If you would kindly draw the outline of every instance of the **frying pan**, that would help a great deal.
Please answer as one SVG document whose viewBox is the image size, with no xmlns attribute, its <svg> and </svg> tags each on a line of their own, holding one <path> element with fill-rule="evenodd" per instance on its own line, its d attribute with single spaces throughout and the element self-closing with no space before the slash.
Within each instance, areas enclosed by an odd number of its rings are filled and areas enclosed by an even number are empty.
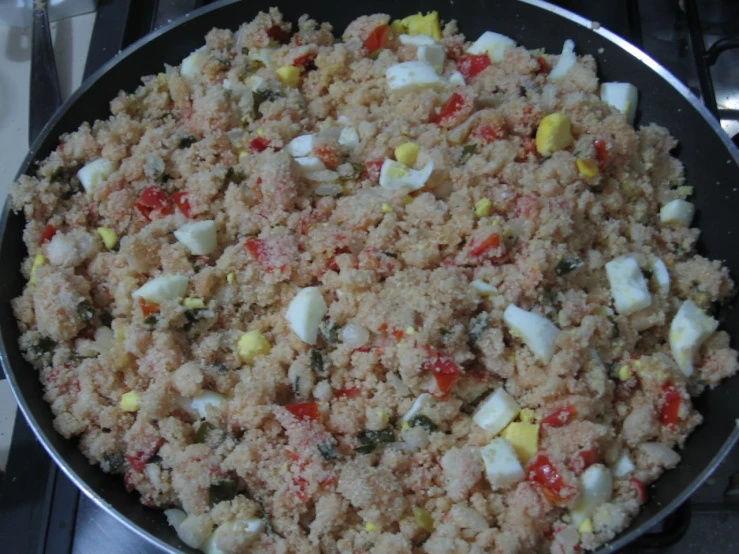
<svg viewBox="0 0 739 554">
<path fill-rule="evenodd" d="M 702 229 L 701 252 L 712 258 L 725 260 L 735 276 L 739 269 L 739 251 L 732 242 L 739 233 L 739 223 L 735 210 L 738 205 L 739 153 L 701 102 L 665 68 L 621 38 L 581 17 L 539 0 L 458 1 L 430 0 L 402 3 L 391 0 L 366 0 L 362 2 L 300 2 L 293 0 L 227 0 L 206 7 L 157 31 L 124 51 L 88 79 L 47 124 L 21 166 L 19 174 L 33 172 L 36 162 L 44 158 L 56 147 L 59 135 L 75 130 L 81 122 L 107 118 L 110 100 L 121 90 L 133 91 L 143 75 L 159 73 L 165 63 L 175 65 L 204 42 L 203 36 L 213 27 L 234 29 L 271 5 L 278 4 L 287 19 L 295 22 L 306 10 L 315 20 L 331 22 L 338 34 L 357 16 L 381 12 L 400 17 L 419 10 L 438 10 L 443 20 L 456 19 L 466 36 L 474 39 L 484 30 L 494 30 L 514 38 L 519 44 L 558 53 L 566 37 L 574 40 L 579 54 L 591 54 L 598 61 L 600 80 L 633 82 L 641 92 L 637 125 L 655 122 L 668 128 L 681 143 L 676 155 L 685 164 L 689 184 L 696 186 L 697 224 Z M 19 332 L 8 304 L 21 293 L 24 282 L 18 269 L 26 253 L 22 240 L 23 216 L 11 213 L 6 205 L 0 224 L 0 257 L 5 271 L 0 272 L 0 358 L 23 415 L 56 463 L 87 496 L 120 522 L 169 553 L 197 552 L 181 543 L 161 512 L 140 505 L 137 495 L 126 493 L 121 477 L 107 475 L 87 462 L 74 441 L 64 439 L 53 430 L 51 411 L 42 398 L 42 388 L 32 367 L 23 360 L 18 345 Z M 734 377 L 694 401 L 705 422 L 688 438 L 680 467 L 665 474 L 650 490 L 650 498 L 631 526 L 598 552 L 604 554 L 617 551 L 647 531 L 683 503 L 711 473 L 739 439 L 736 422 L 739 417 L 739 377 Z M 739 335 L 739 313 L 732 309 L 722 323 L 735 340 Z"/>
</svg>

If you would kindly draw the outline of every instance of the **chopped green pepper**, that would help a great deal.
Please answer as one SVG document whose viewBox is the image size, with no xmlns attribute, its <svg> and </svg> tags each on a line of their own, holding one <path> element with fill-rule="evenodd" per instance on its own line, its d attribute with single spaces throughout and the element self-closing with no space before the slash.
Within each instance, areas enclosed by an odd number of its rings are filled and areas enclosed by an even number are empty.
<svg viewBox="0 0 739 554">
<path fill-rule="evenodd" d="M 237 482 L 233 479 L 227 478 L 215 484 L 211 484 L 209 491 L 210 504 L 212 506 L 220 502 L 231 500 L 237 495 Z"/>
<path fill-rule="evenodd" d="M 360 446 L 354 449 L 355 451 L 364 454 L 372 453 L 379 444 L 388 444 L 396 441 L 394 430 L 390 428 L 377 431 L 375 430 L 366 430 L 359 434 L 357 438 Z"/>
<path fill-rule="evenodd" d="M 574 258 L 563 258 L 556 263 L 555 271 L 558 276 L 562 276 L 567 274 L 584 265 L 584 261 Z"/>
<path fill-rule="evenodd" d="M 326 374 L 325 365 L 323 356 L 319 350 L 313 348 L 310 352 L 310 359 L 311 367 L 314 372 L 317 376 L 325 376 Z"/>
<path fill-rule="evenodd" d="M 77 304 L 77 313 L 81 320 L 85 322 L 90 322 L 93 318 L 95 314 L 95 310 L 89 301 L 84 300 Z"/>
<path fill-rule="evenodd" d="M 330 443 L 324 443 L 317 446 L 320 453 L 324 459 L 328 461 L 335 460 L 338 458 L 338 453 L 334 445 Z"/>
<path fill-rule="evenodd" d="M 180 138 L 178 144 L 178 148 L 181 149 L 187 148 L 191 146 L 195 143 L 197 142 L 197 138 L 193 136 L 186 136 Z"/>
<path fill-rule="evenodd" d="M 417 415 L 411 419 L 409 423 L 411 427 L 417 427 L 419 426 L 425 429 L 430 433 L 438 430 L 438 426 L 428 417 L 424 415 Z"/>
<path fill-rule="evenodd" d="M 462 154 L 460 158 L 460 164 L 466 163 L 469 159 L 476 151 L 478 145 L 474 143 L 464 145 Z"/>
<path fill-rule="evenodd" d="M 217 427 L 209 422 L 206 421 L 200 424 L 196 432 L 195 437 L 195 442 L 201 444 L 206 442 L 209 434 L 213 431 L 217 429 Z"/>
</svg>

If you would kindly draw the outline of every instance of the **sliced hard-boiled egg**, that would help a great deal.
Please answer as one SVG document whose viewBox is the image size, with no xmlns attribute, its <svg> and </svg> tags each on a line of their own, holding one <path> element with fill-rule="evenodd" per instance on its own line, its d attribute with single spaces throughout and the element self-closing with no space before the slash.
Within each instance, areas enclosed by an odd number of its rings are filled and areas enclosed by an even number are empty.
<svg viewBox="0 0 739 554">
<path fill-rule="evenodd" d="M 494 439 L 487 445 L 481 448 L 480 451 L 487 478 L 493 490 L 498 490 L 510 487 L 524 479 L 525 473 L 523 468 L 511 443 L 507 440 L 499 437 Z"/>
<path fill-rule="evenodd" d="M 571 513 L 572 518 L 574 523 L 578 526 L 586 519 L 593 515 L 597 508 L 611 499 L 613 491 L 613 477 L 610 470 L 605 466 L 601 464 L 594 464 L 587 468 L 580 477 L 580 487 L 581 493 L 579 499 Z"/>
<path fill-rule="evenodd" d="M 333 182 L 337 181 L 341 176 L 335 171 L 327 169 L 322 170 L 313 171 L 305 174 L 306 179 L 317 182 Z"/>
<path fill-rule="evenodd" d="M 404 27 L 408 30 L 408 34 L 413 35 L 428 35 L 437 40 L 441 40 L 441 27 L 438 12 L 433 11 L 423 15 L 420 13 L 405 17 L 401 22 Z"/>
<path fill-rule="evenodd" d="M 535 455 L 538 450 L 538 444 L 539 424 L 527 422 L 517 422 L 513 421 L 502 431 L 501 436 L 510 442 L 514 449 L 521 463 L 526 464 Z"/>
<path fill-rule="evenodd" d="M 636 468 L 628 453 L 624 451 L 613 465 L 611 469 L 612 473 L 615 477 L 620 478 L 625 476 L 633 472 Z"/>
<path fill-rule="evenodd" d="M 178 229 L 174 231 L 175 238 L 187 247 L 193 255 L 206 255 L 211 253 L 217 249 L 217 234 L 214 220 L 203 220 L 184 224 Z"/>
<path fill-rule="evenodd" d="M 77 172 L 77 176 L 87 193 L 92 193 L 97 186 L 107 179 L 114 170 L 114 163 L 104 158 L 100 158 L 89 163 L 84 166 Z"/>
<path fill-rule="evenodd" d="M 564 43 L 562 52 L 558 60 L 557 64 L 553 67 L 548 76 L 548 79 L 552 81 L 556 81 L 563 78 L 572 68 L 576 63 L 577 58 L 574 52 L 575 45 L 573 41 L 568 38 Z"/>
<path fill-rule="evenodd" d="M 429 161 L 423 169 L 419 170 L 410 169 L 402 163 L 390 159 L 386 159 L 381 168 L 379 183 L 381 187 L 393 190 L 417 190 L 423 187 L 430 177 L 433 171 L 434 165 L 433 161 Z"/>
<path fill-rule="evenodd" d="M 417 57 L 419 61 L 430 63 L 438 73 L 442 73 L 445 60 L 445 50 L 441 44 L 434 44 L 430 45 L 425 45 L 419 46 L 417 53 Z"/>
<path fill-rule="evenodd" d="M 660 211 L 660 222 L 663 224 L 674 224 L 689 227 L 695 214 L 695 208 L 693 204 L 687 201 L 681 199 L 677 199 L 671 201 L 662 207 Z"/>
<path fill-rule="evenodd" d="M 471 54 L 478 55 L 483 54 L 487 54 L 493 62 L 501 62 L 504 58 L 506 51 L 516 46 L 516 42 L 507 36 L 497 33 L 489 31 L 485 31 L 470 47 L 467 51 Z"/>
<path fill-rule="evenodd" d="M 401 44 L 406 45 L 417 46 L 415 47 L 433 45 L 438 43 L 431 36 L 424 34 L 413 35 L 405 34 L 401 34 L 399 37 Z"/>
<path fill-rule="evenodd" d="M 191 411 L 197 413 L 200 418 L 206 418 L 208 414 L 207 409 L 208 406 L 213 406 L 216 408 L 221 408 L 226 404 L 226 400 L 224 396 L 218 392 L 206 390 L 189 400 L 188 405 Z"/>
<path fill-rule="evenodd" d="M 555 112 L 544 117 L 540 123 L 537 129 L 535 140 L 536 147 L 539 154 L 546 156 L 570 146 L 574 141 L 571 132 L 571 124 L 568 116 L 560 112 Z"/>
<path fill-rule="evenodd" d="M 520 337 L 526 345 L 541 362 L 548 363 L 551 359 L 555 350 L 556 341 L 560 333 L 560 329 L 553 324 L 549 319 L 540 315 L 526 311 L 510 303 L 504 312 L 503 316 L 506 324 L 514 335 Z"/>
<path fill-rule="evenodd" d="M 338 140 L 339 145 L 351 149 L 356 148 L 360 143 L 360 138 L 357 130 L 349 126 L 342 129 L 339 135 Z"/>
<path fill-rule="evenodd" d="M 308 287 L 302 289 L 293 299 L 288 307 L 286 314 L 286 318 L 293 331 L 306 343 L 313 345 L 317 343 L 318 329 L 319 325 L 328 308 L 318 287 Z"/>
<path fill-rule="evenodd" d="M 318 157 L 312 156 L 306 156 L 300 157 L 293 158 L 300 168 L 300 172 L 304 175 L 317 171 L 325 170 L 326 168 L 324 164 Z"/>
<path fill-rule="evenodd" d="M 422 412 L 426 408 L 432 404 L 433 398 L 431 394 L 427 393 L 422 393 L 414 402 L 413 404 L 406 414 L 402 417 L 401 422 L 408 422 L 414 417 Z"/>
<path fill-rule="evenodd" d="M 624 82 L 606 82 L 601 84 L 600 93 L 601 100 L 623 113 L 630 124 L 633 124 L 635 118 L 638 101 L 638 90 L 633 84 Z"/>
<path fill-rule="evenodd" d="M 420 146 L 414 142 L 407 142 L 395 147 L 394 153 L 397 161 L 411 168 L 415 163 L 419 153 L 420 153 Z"/>
<path fill-rule="evenodd" d="M 240 538 L 239 545 L 245 547 L 257 540 L 264 531 L 266 524 L 265 520 L 261 518 L 248 518 L 244 520 L 230 521 L 220 524 L 205 542 L 201 550 L 206 554 L 226 554 L 223 550 L 218 547 L 219 538 L 223 535 L 232 535 Z"/>
<path fill-rule="evenodd" d="M 259 330 L 252 330 L 241 335 L 237 342 L 237 353 L 241 361 L 245 363 L 253 363 L 257 357 L 269 354 L 271 350 L 271 345 L 267 339 Z"/>
<path fill-rule="evenodd" d="M 133 298 L 142 298 L 148 302 L 159 304 L 169 300 L 178 300 L 183 297 L 188 286 L 188 277 L 183 275 L 162 275 L 149 281 L 132 293 Z"/>
<path fill-rule="evenodd" d="M 455 86 L 465 86 L 465 82 L 464 77 L 461 72 L 455 71 L 449 76 L 448 80 L 449 84 Z"/>
<path fill-rule="evenodd" d="M 182 61 L 180 72 L 183 77 L 190 79 L 194 79 L 199 76 L 207 60 L 207 56 L 205 52 L 205 46 L 204 46 L 194 51 L 185 58 Z"/>
<path fill-rule="evenodd" d="M 513 421 L 520 411 L 520 407 L 514 398 L 504 390 L 501 386 L 482 403 L 473 414 L 473 421 L 490 435 L 496 435 L 501 431 L 512 421 Z"/>
<path fill-rule="evenodd" d="M 301 71 L 299 67 L 293 66 L 291 65 L 287 66 L 288 65 L 279 67 L 276 71 L 276 74 L 280 82 L 286 86 L 294 88 L 298 86 L 300 79 L 300 75 Z"/>
<path fill-rule="evenodd" d="M 669 334 L 669 341 L 673 357 L 681 370 L 687 377 L 691 376 L 694 370 L 693 365 L 693 359 L 698 349 L 715 331 L 718 326 L 718 321 L 705 314 L 692 300 L 686 300 L 680 307 L 671 324 Z"/>
<path fill-rule="evenodd" d="M 476 290 L 481 296 L 490 296 L 498 293 L 498 289 L 494 286 L 487 283 L 481 280 L 473 280 L 470 284 L 472 288 Z"/>
<path fill-rule="evenodd" d="M 620 256 L 605 264 L 606 273 L 610 286 L 616 310 L 622 315 L 629 315 L 650 306 L 652 301 L 647 282 L 643 275 L 636 259 L 631 256 Z"/>
<path fill-rule="evenodd" d="M 669 293 L 671 282 L 669 271 L 663 260 L 659 258 L 654 258 L 650 264 L 650 268 L 653 274 L 660 293 L 665 296 Z"/>
<path fill-rule="evenodd" d="M 314 137 L 311 133 L 293 138 L 286 146 L 285 149 L 290 156 L 294 157 L 304 157 L 312 154 Z"/>
<path fill-rule="evenodd" d="M 390 90 L 405 92 L 427 88 L 438 88 L 444 86 L 445 82 L 438 74 L 433 64 L 425 61 L 408 61 L 390 66 L 386 72 L 386 77 Z"/>
</svg>

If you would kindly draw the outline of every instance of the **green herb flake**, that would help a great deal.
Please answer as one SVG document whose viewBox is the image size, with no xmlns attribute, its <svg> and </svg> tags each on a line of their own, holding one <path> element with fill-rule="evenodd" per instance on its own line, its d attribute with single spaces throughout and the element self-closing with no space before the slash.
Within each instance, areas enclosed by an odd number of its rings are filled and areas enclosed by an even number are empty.
<svg viewBox="0 0 739 554">
<path fill-rule="evenodd" d="M 198 141 L 196 137 L 192 136 L 184 136 L 179 139 L 178 144 L 178 149 L 183 149 L 187 148 L 191 146 Z"/>
<path fill-rule="evenodd" d="M 584 265 L 584 263 L 582 260 L 574 258 L 563 258 L 556 263 L 555 271 L 557 276 L 563 276 L 571 272 Z"/>
<path fill-rule="evenodd" d="M 438 426 L 428 417 L 424 415 L 417 415 L 412 418 L 409 423 L 411 427 L 421 427 L 425 429 L 430 433 L 438 430 Z"/>
<path fill-rule="evenodd" d="M 143 321 L 146 326 L 151 330 L 152 330 L 156 327 L 158 320 L 157 316 L 154 314 L 147 316 Z"/>
<path fill-rule="evenodd" d="M 328 344 L 335 344 L 339 342 L 339 331 L 341 327 L 336 323 L 330 320 L 326 321 L 322 321 L 319 326 L 319 331 Z"/>
<path fill-rule="evenodd" d="M 258 90 L 253 92 L 252 93 L 253 109 L 253 113 L 254 119 L 259 119 L 259 109 L 263 102 L 268 101 L 273 101 L 282 96 L 277 92 L 269 90 Z"/>
<path fill-rule="evenodd" d="M 383 251 L 382 254 L 389 257 L 397 259 L 398 255 L 396 253 L 388 251 Z"/>
<path fill-rule="evenodd" d="M 338 459 L 338 453 L 334 445 L 330 443 L 317 444 L 319 445 L 317 447 L 321 455 L 325 460 L 330 461 Z"/>
<path fill-rule="evenodd" d="M 46 337 L 42 337 L 32 345 L 31 350 L 36 357 L 40 357 L 47 353 L 51 352 L 56 347 L 57 343 L 53 339 Z"/>
<path fill-rule="evenodd" d="M 84 300 L 77 304 L 77 313 L 81 320 L 85 322 L 90 322 L 94 318 L 95 312 L 94 308 L 88 300 Z"/>
<path fill-rule="evenodd" d="M 99 317 L 101 325 L 109 327 L 111 327 L 113 319 L 112 315 L 108 312 L 103 310 L 99 312 Z"/>
<path fill-rule="evenodd" d="M 356 163 L 351 163 L 353 171 L 351 178 L 355 180 L 360 179 L 365 172 L 366 168 L 364 164 Z"/>
<path fill-rule="evenodd" d="M 210 486 L 209 493 L 210 505 L 213 506 L 220 502 L 233 500 L 237 494 L 237 482 L 233 479 L 228 478 Z"/>
<path fill-rule="evenodd" d="M 472 155 L 476 152 L 478 145 L 475 143 L 464 145 L 462 154 L 460 158 L 460 164 L 466 163 Z"/>
<path fill-rule="evenodd" d="M 101 465 L 105 471 L 112 474 L 119 473 L 125 464 L 125 460 L 124 456 L 120 453 L 106 453 L 104 456 L 103 461 Z"/>
<path fill-rule="evenodd" d="M 216 362 L 211 365 L 216 369 L 217 372 L 221 374 L 225 374 L 229 372 L 229 368 L 224 364 L 221 362 Z"/>
<path fill-rule="evenodd" d="M 196 432 L 195 437 L 195 443 L 201 444 L 206 443 L 208 437 L 211 432 L 216 430 L 218 428 L 211 423 L 206 421 L 200 424 Z"/>
<path fill-rule="evenodd" d="M 227 169 L 224 180 L 225 184 L 231 184 L 229 183 L 239 184 L 246 178 L 243 172 L 236 170 L 232 166 Z"/>
<path fill-rule="evenodd" d="M 471 319 L 468 332 L 470 338 L 473 343 L 476 343 L 487 330 L 489 323 L 489 316 L 487 312 L 482 312 Z"/>
<path fill-rule="evenodd" d="M 394 430 L 390 428 L 377 431 L 373 430 L 365 430 L 356 437 L 360 447 L 355 448 L 355 451 L 362 454 L 368 454 L 374 451 L 377 446 L 381 444 L 388 444 L 396 441 Z"/>
<path fill-rule="evenodd" d="M 326 374 L 325 364 L 323 356 L 319 350 L 313 348 L 310 352 L 310 360 L 311 368 L 317 376 L 325 376 Z"/>
<path fill-rule="evenodd" d="M 206 310 L 202 308 L 192 308 L 194 309 L 189 309 L 184 312 L 185 317 L 186 321 L 182 328 L 186 332 L 191 330 L 196 323 L 202 319 L 202 313 Z"/>
</svg>

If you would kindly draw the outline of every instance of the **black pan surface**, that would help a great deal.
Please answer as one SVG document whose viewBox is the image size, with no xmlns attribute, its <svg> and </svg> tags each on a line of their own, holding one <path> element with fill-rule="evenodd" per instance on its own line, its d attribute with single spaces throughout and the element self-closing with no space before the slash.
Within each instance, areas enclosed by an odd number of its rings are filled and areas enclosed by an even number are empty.
<svg viewBox="0 0 739 554">
<path fill-rule="evenodd" d="M 109 117 L 109 102 L 120 90 L 133 91 L 140 83 L 140 76 L 161 72 L 164 63 L 175 65 L 204 42 L 203 36 L 213 27 L 234 29 L 271 5 L 278 5 L 288 20 L 295 21 L 306 11 L 317 20 L 331 22 L 338 34 L 357 16 L 380 12 L 399 17 L 420 10 L 438 10 L 443 20 L 456 19 L 462 32 L 473 39 L 487 29 L 508 35 L 529 48 L 544 47 L 548 52 L 559 52 L 566 37 L 574 40 L 579 54 L 589 53 L 597 59 L 601 80 L 633 82 L 640 90 L 640 108 L 636 125 L 655 122 L 668 128 L 681 143 L 677 153 L 687 169 L 688 184 L 696 186 L 697 224 L 702 230 L 701 251 L 709 257 L 725 260 L 734 276 L 739 275 L 739 253 L 733 238 L 739 236 L 739 222 L 736 215 L 739 204 L 739 154 L 699 101 L 674 77 L 643 53 L 616 36 L 571 13 L 538 0 L 463 1 L 431 0 L 399 3 L 391 0 L 366 0 L 360 3 L 300 2 L 293 0 L 249 1 L 226 0 L 200 10 L 164 28 L 121 53 L 84 83 L 47 125 L 20 168 L 19 174 L 33 172 L 36 162 L 46 157 L 56 146 L 58 135 L 75 130 L 82 122 Z M 0 259 L 5 270 L 0 273 L 0 357 L 25 417 L 55 461 L 86 494 L 124 524 L 168 552 L 197 552 L 181 543 L 161 512 L 141 506 L 136 495 L 127 493 L 119 476 L 111 476 L 90 465 L 72 441 L 65 440 L 53 430 L 51 411 L 42 398 L 42 389 L 34 370 L 23 360 L 17 344 L 18 330 L 9 306 L 10 300 L 20 294 L 24 283 L 18 268 L 26 253 L 21 239 L 24 222 L 22 216 L 10 213 L 7 204 L 0 222 Z M 739 377 L 734 377 L 695 401 L 705 421 L 688 440 L 680 467 L 665 474 L 650 491 L 650 499 L 631 527 L 598 552 L 604 554 L 618 550 L 635 539 L 681 504 L 705 479 L 739 438 L 736 422 L 739 417 Z M 722 323 L 736 341 L 739 336 L 739 314 L 733 309 Z"/>
</svg>

